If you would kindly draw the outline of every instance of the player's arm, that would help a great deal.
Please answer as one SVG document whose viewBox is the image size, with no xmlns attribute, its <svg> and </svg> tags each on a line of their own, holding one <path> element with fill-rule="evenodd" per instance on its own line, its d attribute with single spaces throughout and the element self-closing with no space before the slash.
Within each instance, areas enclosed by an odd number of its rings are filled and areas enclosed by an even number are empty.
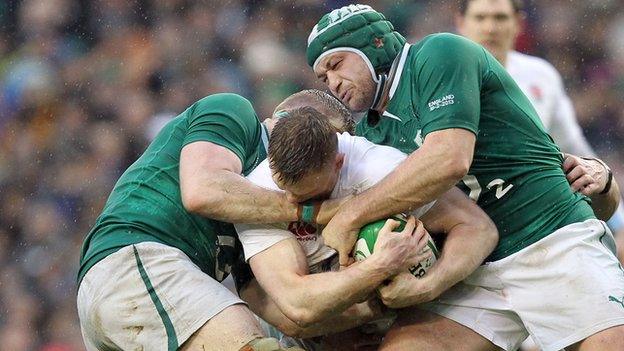
<svg viewBox="0 0 624 351">
<path fill-rule="evenodd" d="M 189 212 L 215 219 L 230 222 L 244 222 L 248 223 L 267 222 L 293 221 L 297 219 L 297 206 L 287 201 L 283 193 L 265 189 L 255 185 L 241 176 L 242 166 L 240 158 L 228 148 L 211 142 L 203 141 L 198 141 L 187 145 L 182 149 L 180 157 L 180 181 L 182 202 Z"/>
<path fill-rule="evenodd" d="M 602 220 L 607 220 L 614 214 L 618 207 L 621 196 L 619 191 L 619 187 L 615 179 L 608 168 L 608 166 L 598 159 L 594 158 L 583 158 L 565 153 L 564 158 L 563 168 L 567 178 L 570 183 L 573 190 L 578 191 L 590 197 L 592 201 L 592 208 L 597 217 Z"/>
<path fill-rule="evenodd" d="M 341 313 L 339 313 L 319 322 L 305 326 L 301 326 L 290 319 L 284 314 L 275 302 L 260 286 L 255 279 L 248 283 L 240 293 L 243 300 L 247 302 L 251 310 L 265 321 L 274 326 L 282 332 L 287 335 L 298 338 L 307 338 L 341 332 L 356 327 L 365 323 L 383 317 L 382 308 L 376 303 L 377 299 L 373 299 L 360 303 L 353 304 Z"/>
<path fill-rule="evenodd" d="M 249 101 L 235 94 L 217 94 L 200 100 L 189 109 L 188 126 L 180 156 L 180 182 L 182 203 L 187 211 L 207 217 L 229 222 L 259 223 L 270 223 L 297 220 L 297 204 L 290 203 L 282 192 L 273 191 L 256 186 L 241 176 L 246 159 L 258 157 L 256 151 L 261 141 L 262 128 Z M 319 219 L 328 218 L 327 211 L 332 215 L 335 211 L 329 202 L 320 207 Z"/>
<path fill-rule="evenodd" d="M 390 219 L 381 231 L 372 255 L 362 262 L 339 271 L 309 274 L 306 256 L 301 246 L 296 239 L 290 238 L 279 242 L 250 258 L 249 263 L 258 282 L 277 305 L 285 316 L 300 326 L 307 326 L 329 318 L 344 311 L 356 302 L 364 300 L 381 282 L 427 257 L 431 252 L 424 253 L 420 252 L 427 242 L 424 228 L 421 223 L 415 228 L 415 221 L 412 216 L 402 233 L 390 232 L 399 223 Z"/>
<path fill-rule="evenodd" d="M 417 278 L 410 274 L 402 274 L 398 276 L 388 285 L 380 289 L 382 300 L 388 307 L 399 308 L 433 300 L 443 292 L 465 278 L 481 265 L 498 243 L 498 232 L 493 222 L 479 207 L 457 188 L 453 187 L 439 198 L 434 205 L 421 219 L 430 232 L 445 233 L 447 237 L 439 259 L 422 278 Z"/>
<path fill-rule="evenodd" d="M 418 101 L 414 101 L 423 126 L 422 133 L 425 137 L 423 145 L 411 154 L 408 158 L 383 180 L 344 205 L 323 231 L 325 242 L 339 252 L 341 265 L 348 263 L 348 254 L 356 240 L 357 230 L 365 224 L 380 218 L 419 207 L 435 199 L 453 186 L 467 174 L 472 162 L 480 111 L 480 74 L 485 56 L 483 48 L 465 39 L 450 35 L 441 35 L 431 40 L 421 50 L 421 67 L 412 71 L 418 74 L 416 86 Z M 429 103 L 446 96 L 452 96 L 453 103 L 431 109 Z"/>
</svg>

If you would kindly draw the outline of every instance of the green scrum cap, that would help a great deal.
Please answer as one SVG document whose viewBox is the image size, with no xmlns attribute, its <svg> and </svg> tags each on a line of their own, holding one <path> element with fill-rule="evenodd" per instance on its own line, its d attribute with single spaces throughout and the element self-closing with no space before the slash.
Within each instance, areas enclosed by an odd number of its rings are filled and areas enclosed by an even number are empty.
<svg viewBox="0 0 624 351">
<path fill-rule="evenodd" d="M 403 47 L 406 41 L 404 37 L 394 30 L 393 25 L 379 12 L 367 5 L 351 4 L 325 14 L 314 27 L 308 38 L 307 54 L 307 62 L 314 69 L 324 56 L 337 51 L 348 51 L 355 52 L 363 58 L 369 68 L 375 82 L 379 82 L 378 73 L 389 69 L 393 61 Z"/>
</svg>

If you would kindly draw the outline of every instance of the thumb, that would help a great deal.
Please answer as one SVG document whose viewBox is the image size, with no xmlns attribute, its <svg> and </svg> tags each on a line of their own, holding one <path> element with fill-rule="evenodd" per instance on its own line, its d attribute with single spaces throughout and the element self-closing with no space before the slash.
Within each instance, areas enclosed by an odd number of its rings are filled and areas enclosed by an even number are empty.
<svg viewBox="0 0 624 351">
<path fill-rule="evenodd" d="M 379 233 L 386 233 L 393 232 L 395 228 L 397 228 L 400 224 L 401 223 L 393 219 L 387 219 L 383 226 L 379 231 Z"/>
<path fill-rule="evenodd" d="M 348 266 L 350 259 L 350 254 L 349 250 L 343 247 L 344 248 L 340 248 L 337 250 L 339 255 L 339 262 L 340 266 Z"/>
</svg>

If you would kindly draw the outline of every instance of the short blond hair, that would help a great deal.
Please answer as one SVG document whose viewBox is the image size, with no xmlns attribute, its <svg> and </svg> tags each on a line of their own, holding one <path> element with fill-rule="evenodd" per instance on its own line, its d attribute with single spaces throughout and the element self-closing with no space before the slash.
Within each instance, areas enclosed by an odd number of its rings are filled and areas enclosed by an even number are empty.
<svg viewBox="0 0 624 351">
<path fill-rule="evenodd" d="M 308 106 L 313 108 L 328 118 L 329 122 L 335 127 L 338 132 L 347 132 L 354 135 L 354 121 L 351 112 L 337 99 L 330 94 L 320 90 L 314 89 L 307 89 L 293 94 L 288 97 L 281 103 L 277 106 L 274 112 L 274 116 L 284 112 L 288 113 L 295 109 Z"/>
</svg>

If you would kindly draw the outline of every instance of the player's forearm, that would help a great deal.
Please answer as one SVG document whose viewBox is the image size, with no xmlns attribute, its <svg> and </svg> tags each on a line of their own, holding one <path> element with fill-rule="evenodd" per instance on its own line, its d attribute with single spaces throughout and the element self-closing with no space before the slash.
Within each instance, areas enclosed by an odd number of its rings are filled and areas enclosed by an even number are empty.
<svg viewBox="0 0 624 351">
<path fill-rule="evenodd" d="M 360 225 L 401 212 L 405 212 L 419 207 L 435 199 L 452 187 L 465 175 L 470 163 L 460 162 L 447 155 L 452 151 L 446 148 L 424 147 L 414 152 L 390 174 L 376 185 L 356 197 L 341 208 L 340 215 L 350 216 L 352 222 Z"/>
<path fill-rule="evenodd" d="M 188 211 L 202 216 L 227 222 L 244 223 L 267 223 L 284 222 L 297 220 L 297 206 L 287 201 L 283 193 L 262 188 L 255 185 L 243 177 L 230 171 L 224 171 L 211 172 L 210 176 L 203 179 L 195 180 L 200 184 L 194 188 L 194 193 L 182 198 Z"/>
<path fill-rule="evenodd" d="M 605 194 L 595 194 L 590 197 L 592 201 L 592 208 L 597 218 L 605 221 L 612 217 L 619 205 L 619 202 L 621 198 L 619 187 L 615 179 L 613 179 L 610 190 Z"/>
<path fill-rule="evenodd" d="M 278 329 L 287 335 L 299 338 L 306 338 L 344 331 L 353 328 L 382 316 L 382 307 L 377 304 L 371 305 L 370 301 L 354 304 L 341 313 L 337 313 L 325 320 L 305 326 L 301 326 L 289 318 L 280 308 L 275 302 L 259 285 L 256 280 L 252 280 L 241 292 L 241 296 L 248 304 L 252 311 L 264 320 Z"/>
<path fill-rule="evenodd" d="M 284 300 L 285 306 L 281 303 L 282 311 L 300 326 L 306 327 L 329 318 L 344 311 L 356 302 L 364 300 L 368 296 L 386 279 L 391 276 L 392 272 L 377 263 L 375 259 L 370 258 L 340 271 L 306 275 L 301 277 L 299 281 L 293 283 L 288 291 L 284 293 Z"/>
<path fill-rule="evenodd" d="M 351 329 L 381 317 L 381 315 L 374 311 L 369 307 L 368 302 L 361 302 L 353 305 L 344 311 L 325 320 L 323 320 L 305 327 L 297 327 L 295 335 L 290 335 L 300 338 L 308 338 L 336 333 Z"/>
<path fill-rule="evenodd" d="M 422 279 L 430 280 L 434 289 L 435 297 L 465 278 L 478 268 L 493 250 L 498 242 L 498 233 L 493 225 L 489 225 L 489 223 L 484 223 L 484 225 L 478 226 L 463 224 L 457 225 L 448 233 L 447 238 L 440 256 L 438 260 Z"/>
</svg>

